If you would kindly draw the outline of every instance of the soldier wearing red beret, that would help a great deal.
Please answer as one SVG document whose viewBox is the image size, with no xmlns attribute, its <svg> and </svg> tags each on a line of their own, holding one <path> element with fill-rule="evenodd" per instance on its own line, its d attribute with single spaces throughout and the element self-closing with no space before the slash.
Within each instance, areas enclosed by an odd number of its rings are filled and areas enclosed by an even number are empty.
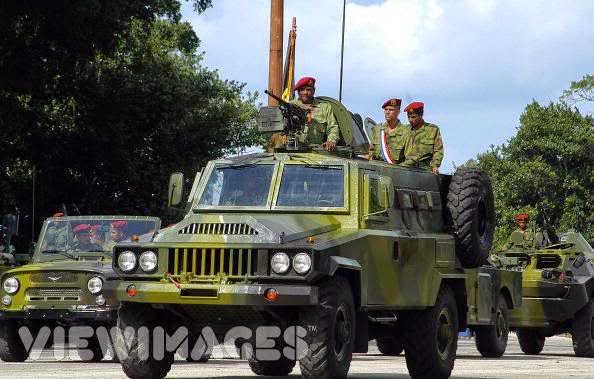
<svg viewBox="0 0 594 379">
<path fill-rule="evenodd" d="M 529 219 L 529 215 L 526 213 L 520 213 L 515 216 L 515 218 L 518 228 L 512 233 L 521 233 L 523 236 L 523 247 L 534 247 L 535 241 L 535 232 L 527 228 L 527 226 Z M 510 234 L 509 239 L 503 247 L 503 250 L 508 250 L 514 246 L 514 243 Z"/>
<path fill-rule="evenodd" d="M 301 142 L 307 145 L 311 145 L 315 144 L 325 146 L 326 150 L 333 151 L 335 149 L 340 137 L 338 124 L 330 104 L 315 98 L 315 78 L 311 77 L 304 77 L 299 80 L 292 89 L 298 92 L 298 98 L 290 102 L 299 106 L 308 112 L 308 120 L 302 133 L 298 137 Z"/>
<path fill-rule="evenodd" d="M 439 128 L 437 125 L 425 122 L 423 118 L 424 110 L 424 103 L 420 102 L 413 102 L 403 110 L 407 113 L 410 126 L 406 139 L 404 150 L 404 159 L 403 166 L 429 169 L 435 174 L 439 174 L 439 169 L 444 155 L 443 144 Z"/>
<path fill-rule="evenodd" d="M 126 229 L 128 225 L 128 222 L 124 220 L 115 220 L 110 225 L 110 240 L 104 244 L 104 248 L 106 251 L 110 251 L 116 243 L 123 241 L 126 237 Z"/>
<path fill-rule="evenodd" d="M 78 225 L 73 228 L 73 232 L 75 235 L 76 240 L 73 245 L 73 249 L 76 251 L 102 251 L 102 247 L 96 244 L 91 241 L 91 233 L 90 235 L 92 229 L 91 225 L 82 223 Z"/>
<path fill-rule="evenodd" d="M 372 131 L 370 152 L 369 153 L 369 159 L 380 159 L 392 164 L 398 164 L 403 162 L 404 158 L 403 151 L 405 143 L 405 137 L 407 130 L 399 120 L 398 117 L 400 113 L 401 99 L 394 98 L 385 101 L 381 108 L 384 110 L 385 123 L 375 126 Z"/>
</svg>

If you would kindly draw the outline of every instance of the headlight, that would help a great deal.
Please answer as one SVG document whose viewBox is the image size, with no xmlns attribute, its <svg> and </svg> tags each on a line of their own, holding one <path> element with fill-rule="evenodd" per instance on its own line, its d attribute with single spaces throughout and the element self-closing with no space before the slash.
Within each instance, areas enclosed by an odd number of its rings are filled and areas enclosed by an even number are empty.
<svg viewBox="0 0 594 379">
<path fill-rule="evenodd" d="M 140 256 L 139 263 L 142 270 L 146 272 L 150 272 L 154 271 L 157 267 L 157 255 L 152 251 L 144 251 Z"/>
<path fill-rule="evenodd" d="M 18 279 L 14 278 L 15 277 L 10 277 L 5 280 L 3 284 L 4 291 L 9 294 L 13 294 L 17 292 L 19 289 L 19 284 L 20 286 Z"/>
<path fill-rule="evenodd" d="M 137 260 L 136 255 L 131 251 L 124 251 L 119 255 L 118 260 L 118 265 L 121 270 L 125 272 L 130 272 L 134 270 L 136 266 Z"/>
<path fill-rule="evenodd" d="M 309 255 L 305 253 L 298 253 L 293 259 L 293 267 L 298 274 L 304 274 L 308 272 L 311 268 L 311 259 Z"/>
<path fill-rule="evenodd" d="M 271 267 L 274 272 L 278 274 L 282 274 L 287 272 L 289 270 L 290 264 L 290 260 L 289 256 L 285 253 L 284 252 L 281 252 L 274 254 L 271 260 Z"/>
<path fill-rule="evenodd" d="M 87 286 L 89 291 L 94 295 L 100 293 L 102 289 L 102 285 L 103 283 L 100 277 L 93 277 L 89 279 Z"/>
</svg>

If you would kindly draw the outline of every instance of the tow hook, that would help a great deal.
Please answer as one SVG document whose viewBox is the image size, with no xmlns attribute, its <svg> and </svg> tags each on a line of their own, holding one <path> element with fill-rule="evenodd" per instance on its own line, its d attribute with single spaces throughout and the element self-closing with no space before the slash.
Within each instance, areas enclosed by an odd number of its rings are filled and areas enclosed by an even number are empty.
<svg viewBox="0 0 594 379">
<path fill-rule="evenodd" d="M 171 274 L 172 273 L 166 272 L 168 273 L 165 273 L 166 278 L 172 283 L 174 284 L 177 289 L 181 289 L 181 287 L 180 283 L 175 280 Z"/>
</svg>

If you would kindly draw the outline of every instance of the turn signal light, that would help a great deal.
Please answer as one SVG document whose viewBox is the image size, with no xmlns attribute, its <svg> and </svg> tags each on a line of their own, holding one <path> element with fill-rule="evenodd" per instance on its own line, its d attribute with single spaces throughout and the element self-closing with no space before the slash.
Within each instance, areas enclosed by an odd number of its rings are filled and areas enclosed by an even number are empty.
<svg viewBox="0 0 594 379">
<path fill-rule="evenodd" d="M 132 297 L 136 296 L 138 292 L 135 286 L 136 285 L 129 285 L 126 290 L 128 296 Z"/>
<path fill-rule="evenodd" d="M 278 296 L 279 296 L 278 292 L 273 288 L 269 288 L 271 289 L 267 289 L 264 294 L 266 299 L 271 302 L 274 302 L 278 300 Z"/>
</svg>

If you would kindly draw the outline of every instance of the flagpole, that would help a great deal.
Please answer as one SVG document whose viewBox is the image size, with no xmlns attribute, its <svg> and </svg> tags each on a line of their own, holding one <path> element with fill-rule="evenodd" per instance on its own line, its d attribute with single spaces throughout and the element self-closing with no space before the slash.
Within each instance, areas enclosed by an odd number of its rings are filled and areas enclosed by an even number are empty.
<svg viewBox="0 0 594 379">
<path fill-rule="evenodd" d="M 340 103 L 342 101 L 343 83 L 343 77 L 344 55 L 344 50 L 345 30 L 346 8 L 346 0 L 344 0 L 343 3 L 342 29 L 342 34 L 341 53 L 340 74 L 339 98 Z"/>
</svg>

